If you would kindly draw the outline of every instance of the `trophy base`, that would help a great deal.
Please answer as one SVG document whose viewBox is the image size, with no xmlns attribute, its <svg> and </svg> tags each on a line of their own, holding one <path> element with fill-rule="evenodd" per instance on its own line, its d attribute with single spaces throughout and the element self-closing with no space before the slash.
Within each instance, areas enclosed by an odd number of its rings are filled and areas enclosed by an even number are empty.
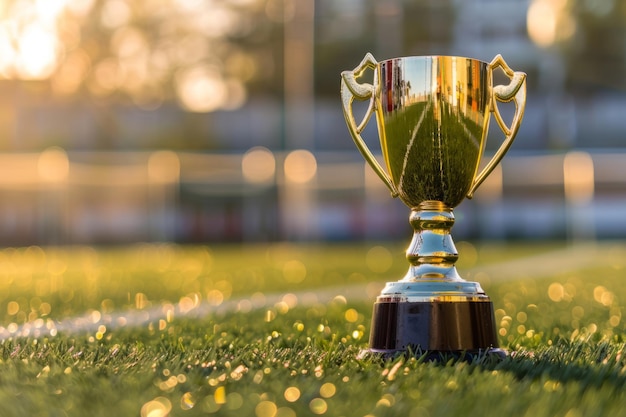
<svg viewBox="0 0 626 417">
<path fill-rule="evenodd" d="M 413 357 L 422 359 L 425 362 L 448 362 L 449 360 L 460 361 L 465 361 L 472 362 L 476 360 L 480 361 L 484 360 L 498 362 L 506 358 L 509 354 L 504 349 L 498 348 L 491 348 L 473 351 L 424 351 L 420 349 L 414 350 L 410 349 L 404 350 L 396 350 L 374 349 L 369 348 L 361 350 L 357 356 L 357 359 L 375 358 L 385 360 L 397 358 L 399 356 Z"/>
<path fill-rule="evenodd" d="M 380 295 L 374 306 L 370 338 L 370 348 L 362 352 L 391 358 L 401 353 L 409 353 L 414 356 L 425 356 L 429 360 L 449 358 L 470 359 L 486 356 L 501 358 L 506 356 L 506 352 L 498 347 L 492 301 L 484 294 L 480 297 L 468 296 L 439 297 L 432 301 L 409 301 L 405 298 L 386 295 Z"/>
</svg>

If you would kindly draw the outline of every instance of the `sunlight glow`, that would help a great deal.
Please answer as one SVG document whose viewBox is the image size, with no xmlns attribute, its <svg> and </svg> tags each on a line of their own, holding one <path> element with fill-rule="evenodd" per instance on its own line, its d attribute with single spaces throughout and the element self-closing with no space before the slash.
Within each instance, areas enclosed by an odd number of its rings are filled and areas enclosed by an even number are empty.
<svg viewBox="0 0 626 417">
<path fill-rule="evenodd" d="M 67 154 L 63 149 L 57 147 L 53 147 L 46 150 L 40 154 L 37 165 L 38 169 L 38 172 L 42 179 L 51 182 L 60 182 L 66 180 L 69 174 L 69 160 Z"/>
<path fill-rule="evenodd" d="M 128 23 L 131 17 L 131 12 L 130 8 L 126 2 L 121 0 L 109 0 L 103 5 L 101 17 L 101 21 L 104 26 L 110 28 L 116 28 Z"/>
<path fill-rule="evenodd" d="M 548 1 L 539 0 L 541 1 L 534 1 L 530 6 L 528 10 L 527 26 L 529 35 L 534 42 L 540 46 L 548 46 L 554 43 L 556 35 L 556 17 L 554 9 Z"/>
<path fill-rule="evenodd" d="M 211 67 L 207 67 L 203 66 L 181 71 L 177 74 L 176 81 L 176 87 L 178 95 L 182 105 L 187 109 L 194 112 L 209 112 L 219 109 L 222 104 L 227 98 L 227 91 L 226 86 L 217 70 Z"/>
<path fill-rule="evenodd" d="M 159 397 L 147 402 L 142 406 L 141 411 L 141 417 L 167 417 L 172 409 L 172 405 L 170 400 L 164 397 Z"/>
<path fill-rule="evenodd" d="M 218 68 L 206 65 L 202 65 L 182 70 L 178 72 L 175 80 L 177 95 L 183 107 L 188 110 L 194 112 L 209 112 L 219 110 L 233 110 L 242 106 L 246 98 L 246 91 L 242 83 L 235 79 L 225 79 L 220 72 Z"/>
<path fill-rule="evenodd" d="M 178 156 L 175 152 L 167 150 L 160 151 L 157 151 L 150 155 L 148 162 L 148 175 L 151 180 L 158 183 L 173 183 L 179 180 L 180 174 L 180 160 Z"/>
<path fill-rule="evenodd" d="M 485 204 L 489 204 L 497 202 L 502 199 L 503 189 L 503 173 L 501 165 L 497 165 L 481 185 L 478 189 L 476 195 L 480 197 L 480 201 Z"/>
<path fill-rule="evenodd" d="M 591 156 L 587 152 L 573 151 L 566 154 L 563 164 L 565 194 L 567 201 L 578 203 L 585 203 L 591 201 L 594 195 L 594 164 Z"/>
<path fill-rule="evenodd" d="M 576 30 L 576 22 L 566 10 L 567 0 L 533 0 L 528 9 L 527 16 L 527 29 L 529 36 L 534 43 L 542 47 L 548 47 L 557 42 L 571 38 Z"/>
<path fill-rule="evenodd" d="M 91 66 L 91 62 L 89 57 L 82 49 L 78 49 L 68 56 L 55 74 L 52 79 L 52 87 L 54 92 L 58 94 L 65 95 L 73 94 L 79 89 L 87 74 Z"/>
<path fill-rule="evenodd" d="M 60 18 L 67 5 L 67 0 L 32 0 L 14 4 L 12 8 L 6 8 L 7 15 L 3 20 L 0 30 L 0 74 L 6 78 L 34 79 L 45 79 L 50 77 L 56 69 L 63 53 L 63 46 L 59 39 L 58 30 Z"/>
<path fill-rule="evenodd" d="M 129 96 L 136 105 L 147 110 L 158 108 L 164 101 L 169 92 L 165 84 L 173 82 L 173 94 L 184 109 L 193 112 L 207 112 L 239 109 L 248 98 L 245 83 L 258 74 L 258 61 L 246 52 L 223 48 L 224 38 L 244 36 L 250 31 L 251 25 L 245 14 L 240 13 L 237 5 L 253 7 L 258 0 L 231 0 L 233 4 L 218 5 L 214 2 L 193 0 L 171 0 L 154 5 L 146 0 L 140 6 L 126 0 L 18 0 L 0 4 L 0 79 L 49 80 L 53 93 L 67 96 L 77 93 L 84 87 L 88 92 L 98 97 L 107 97 L 120 90 Z M 102 33 L 95 36 L 90 26 L 95 24 Z M 216 52 L 215 45 L 220 45 L 220 52 Z"/>
<path fill-rule="evenodd" d="M 34 24 L 27 27 L 23 32 L 19 40 L 16 62 L 15 62 L 19 76 L 24 79 L 43 79 L 47 78 L 53 73 L 57 66 L 58 62 L 58 51 L 59 47 L 58 42 L 53 31 L 44 28 Z"/>
<path fill-rule="evenodd" d="M 304 150 L 295 150 L 288 154 L 284 162 L 285 177 L 289 181 L 297 183 L 306 183 L 312 180 L 317 175 L 317 162 L 315 156 L 310 151 Z"/>
<path fill-rule="evenodd" d="M 242 160 L 242 172 L 245 179 L 252 183 L 265 183 L 272 180 L 274 178 L 276 165 L 274 154 L 268 149 L 264 147 L 255 147 L 247 151 Z"/>
</svg>

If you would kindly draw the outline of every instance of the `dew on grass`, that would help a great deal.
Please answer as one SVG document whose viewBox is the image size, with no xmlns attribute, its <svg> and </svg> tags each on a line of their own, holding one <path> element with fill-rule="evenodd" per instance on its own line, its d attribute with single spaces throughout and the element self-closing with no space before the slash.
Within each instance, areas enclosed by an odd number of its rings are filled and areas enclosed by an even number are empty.
<svg viewBox="0 0 626 417">
<path fill-rule="evenodd" d="M 284 392 L 284 398 L 289 402 L 293 402 L 297 401 L 300 397 L 301 393 L 299 389 L 296 387 L 292 386 L 287 388 Z"/>
<path fill-rule="evenodd" d="M 264 377 L 264 373 L 262 370 L 258 370 L 255 374 L 253 378 L 253 382 L 257 384 L 261 384 L 261 381 L 262 383 Z"/>
<path fill-rule="evenodd" d="M 195 405 L 196 401 L 192 393 L 190 392 L 185 392 L 181 397 L 181 401 L 180 405 L 183 410 L 188 410 L 192 409 Z"/>
<path fill-rule="evenodd" d="M 171 404 L 170 400 L 164 397 L 158 397 L 154 399 L 145 403 L 141 408 L 140 413 L 141 417 L 167 417 L 171 410 Z"/>
<path fill-rule="evenodd" d="M 216 289 L 213 289 L 207 292 L 207 301 L 210 305 L 214 306 L 218 306 L 222 304 L 224 300 L 224 296 L 222 292 Z"/>
<path fill-rule="evenodd" d="M 310 409 L 313 414 L 319 415 L 327 413 L 328 407 L 327 403 L 324 399 L 320 398 L 315 398 L 310 401 L 309 406 Z"/>
<path fill-rule="evenodd" d="M 304 281 L 307 275 L 307 269 L 304 263 L 299 260 L 293 259 L 286 262 L 283 266 L 282 270 L 283 276 L 286 282 L 295 284 L 300 283 Z"/>
<path fill-rule="evenodd" d="M 549 380 L 545 382 L 543 387 L 545 391 L 550 392 L 550 393 L 558 391 L 560 387 L 560 383 L 557 381 L 553 380 Z"/>
<path fill-rule="evenodd" d="M 266 400 L 263 400 L 258 403 L 255 408 L 255 413 L 256 417 L 275 417 L 277 412 L 278 408 L 274 402 Z"/>
<path fill-rule="evenodd" d="M 224 386 L 220 386 L 215 390 L 214 395 L 215 404 L 222 405 L 226 403 L 226 390 Z"/>
<path fill-rule="evenodd" d="M 249 313 L 252 309 L 253 308 L 252 304 L 250 300 L 245 299 L 240 301 L 237 305 L 236 311 L 243 313 Z"/>
<path fill-rule="evenodd" d="M 261 292 L 255 292 L 255 293 L 251 295 L 250 300 L 251 303 L 253 308 L 260 308 L 266 305 L 267 303 L 267 298 L 265 294 Z"/>
<path fill-rule="evenodd" d="M 340 294 L 340 295 L 335 296 L 332 301 L 334 303 L 342 305 L 346 305 L 347 304 L 347 300 L 345 296 Z"/>
<path fill-rule="evenodd" d="M 593 290 L 593 296 L 595 301 L 607 307 L 612 305 L 614 301 L 615 297 L 613 293 L 605 288 L 606 287 L 599 285 L 601 286 L 596 286 Z"/>
<path fill-rule="evenodd" d="M 352 323 L 356 322 L 359 318 L 359 314 L 358 313 L 354 308 L 351 308 L 347 310 L 346 311 L 344 314 L 345 320 L 351 323 Z"/>
<path fill-rule="evenodd" d="M 290 308 L 288 304 L 287 303 L 283 301 L 278 301 L 274 306 L 278 314 L 283 314 L 283 315 L 288 313 Z"/>
<path fill-rule="evenodd" d="M 230 378 L 236 381 L 240 380 L 244 374 L 248 372 L 248 368 L 247 367 L 243 365 L 238 365 L 230 374 Z"/>
<path fill-rule="evenodd" d="M 330 398 L 334 396 L 336 392 L 336 388 L 334 384 L 329 382 L 328 383 L 324 383 L 320 388 L 319 393 L 320 391 L 320 396 L 324 398 Z"/>
<path fill-rule="evenodd" d="M 388 408 L 392 407 L 395 401 L 395 399 L 392 395 L 388 394 L 385 394 L 381 399 L 377 401 L 376 406 L 377 407 L 384 407 Z"/>
<path fill-rule="evenodd" d="M 244 402 L 242 395 L 236 392 L 232 392 L 232 393 L 227 394 L 226 401 L 226 408 L 230 410 L 237 410 L 241 408 L 243 406 Z"/>
<path fill-rule="evenodd" d="M 181 297 L 178 304 L 179 309 L 182 314 L 186 314 L 198 306 L 200 302 L 200 298 L 198 294 L 194 293 L 195 294 L 190 294 L 186 296 Z"/>
<path fill-rule="evenodd" d="M 298 299 L 297 295 L 290 293 L 286 294 L 282 297 L 282 302 L 283 302 L 291 309 L 295 308 L 298 304 Z"/>
<path fill-rule="evenodd" d="M 15 301 L 10 301 L 7 305 L 7 314 L 12 316 L 17 314 L 20 310 L 20 308 L 19 304 Z"/>
<path fill-rule="evenodd" d="M 168 392 L 172 390 L 178 385 L 178 381 L 177 377 L 172 375 L 168 377 L 165 381 L 158 382 L 158 386 L 161 391 Z"/>
<path fill-rule="evenodd" d="M 215 396 L 210 395 L 205 397 L 202 401 L 202 410 L 207 413 L 210 414 L 216 413 L 221 407 L 221 405 L 216 403 L 214 397 Z"/>
<path fill-rule="evenodd" d="M 584 308 L 581 306 L 576 306 L 572 308 L 571 312 L 572 318 L 576 319 L 577 320 L 582 319 L 585 313 L 585 312 Z"/>
<path fill-rule="evenodd" d="M 295 411 L 288 407 L 280 407 L 279 409 L 278 407 L 275 417 L 297 417 L 297 415 Z"/>
<path fill-rule="evenodd" d="M 555 282 L 548 287 L 548 295 L 551 301 L 558 302 L 563 300 L 565 292 L 565 290 L 562 284 Z"/>
<path fill-rule="evenodd" d="M 383 246 L 377 245 L 368 250 L 365 261 L 366 266 L 374 273 L 385 273 L 392 267 L 393 263 L 393 257 L 391 253 L 388 249 Z"/>
</svg>

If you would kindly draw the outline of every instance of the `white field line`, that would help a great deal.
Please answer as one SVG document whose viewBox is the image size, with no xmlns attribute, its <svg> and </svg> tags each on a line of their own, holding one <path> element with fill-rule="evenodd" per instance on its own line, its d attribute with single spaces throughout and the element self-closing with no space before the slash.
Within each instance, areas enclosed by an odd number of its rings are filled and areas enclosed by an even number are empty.
<svg viewBox="0 0 626 417">
<path fill-rule="evenodd" d="M 4 327 L 0 326 L 0 342 L 12 338 L 54 336 L 59 333 L 66 334 L 93 333 L 108 331 L 118 328 L 147 326 L 151 323 L 157 327 L 176 317 L 185 317 L 198 318 L 238 311 L 247 312 L 281 307 L 310 306 L 317 304 L 326 304 L 334 300 L 342 302 L 354 302 L 368 300 L 373 302 L 384 285 L 384 281 L 357 285 L 328 287 L 298 292 L 267 294 L 256 293 L 249 296 L 212 303 L 207 301 L 191 305 L 188 301 L 175 304 L 168 304 L 141 310 L 132 310 L 103 314 L 97 311 L 91 311 L 81 316 L 55 321 L 48 319 L 38 319 L 18 326 L 14 324 Z M 617 256 L 623 260 L 626 253 L 624 247 L 591 244 L 574 246 L 516 259 L 481 266 L 461 273 L 464 278 L 470 280 L 478 273 L 487 274 L 492 281 L 528 279 L 577 270 L 597 263 L 608 262 Z"/>
<path fill-rule="evenodd" d="M 403 165 L 399 181 L 399 189 L 402 190 L 403 188 L 404 176 L 408 162 L 409 155 L 413 149 L 413 145 L 416 138 L 416 136 L 427 113 L 430 109 L 432 103 L 428 102 L 424 109 L 419 120 L 418 120 L 412 133 L 411 139 L 407 145 L 405 155 L 403 161 Z"/>
</svg>

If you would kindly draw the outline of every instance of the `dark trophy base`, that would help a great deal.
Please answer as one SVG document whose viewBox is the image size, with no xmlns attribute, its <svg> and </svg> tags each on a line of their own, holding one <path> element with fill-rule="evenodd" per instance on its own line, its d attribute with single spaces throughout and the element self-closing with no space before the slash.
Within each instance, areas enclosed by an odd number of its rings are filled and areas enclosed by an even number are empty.
<svg viewBox="0 0 626 417">
<path fill-rule="evenodd" d="M 389 297 L 381 296 L 374 306 L 370 339 L 370 348 L 361 352 L 360 357 L 371 355 L 391 358 L 402 354 L 423 357 L 427 360 L 448 360 L 452 358 L 470 360 L 486 357 L 499 360 L 506 357 L 506 352 L 498 347 L 492 302 L 486 297 L 478 300 L 472 297 L 462 301 L 433 301 L 423 302 L 395 301 Z"/>
</svg>

